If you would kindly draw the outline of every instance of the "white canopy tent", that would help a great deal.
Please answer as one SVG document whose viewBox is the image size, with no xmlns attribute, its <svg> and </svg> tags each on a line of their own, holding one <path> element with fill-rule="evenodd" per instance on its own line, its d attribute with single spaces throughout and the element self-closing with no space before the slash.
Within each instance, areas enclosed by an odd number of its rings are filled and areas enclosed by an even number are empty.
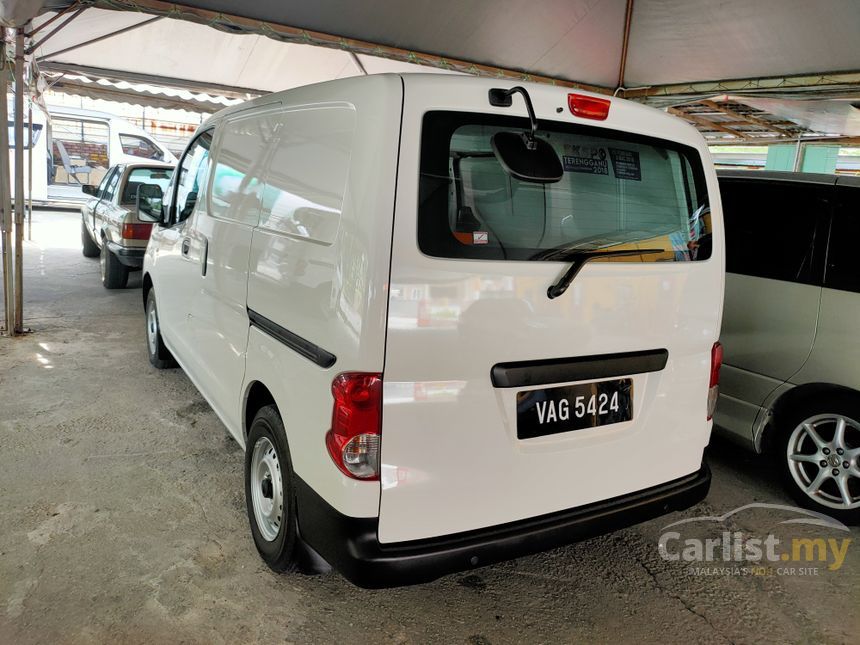
<svg viewBox="0 0 860 645">
<path fill-rule="evenodd" d="M 23 73 L 26 57 L 35 57 L 35 68 L 51 73 L 52 78 L 75 76 L 106 80 L 112 92 L 136 92 L 139 101 L 153 100 L 154 86 L 240 98 L 342 76 L 390 71 L 437 70 L 584 87 L 668 107 L 716 140 L 793 140 L 811 131 L 841 123 L 839 134 L 855 134 L 854 101 L 860 98 L 860 3 L 855 0 L 585 0 L 411 0 L 317 0 L 311 3 L 300 0 L 185 0 L 175 4 L 160 0 L 0 0 L 0 24 L 16 28 L 16 50 L 22 59 L 15 73 Z M 796 101 L 803 103 L 796 121 L 775 120 L 768 114 L 791 114 Z M 768 112 L 737 102 L 742 99 L 768 101 Z M 0 89 L 4 92 L 10 66 L 5 59 Z M 4 129 L 0 127 L 0 150 L 8 150 Z M 20 111 L 16 110 L 16 136 L 22 137 Z M 118 86 L 122 81 L 151 89 Z M 13 328 L 22 328 L 19 311 Z M 91 82 L 85 91 L 99 91 Z"/>
<path fill-rule="evenodd" d="M 280 42 L 262 35 L 225 33 L 197 23 L 168 18 L 153 20 L 152 16 L 90 8 L 35 51 L 37 64 L 42 69 L 83 73 L 90 77 L 131 78 L 156 84 L 180 85 L 235 96 L 251 96 L 317 82 L 367 73 L 423 71 L 418 65 L 340 50 L 290 42 Z M 42 17 L 33 22 L 35 28 L 48 18 Z"/>
<path fill-rule="evenodd" d="M 860 23 L 860 4 L 854 0 L 823 0 L 813 3 L 800 0 L 574 0 L 472 0 L 467 3 L 444 0 L 366 0 L 357 3 L 340 0 L 257 0 L 252 3 L 223 0 L 185 0 L 181 5 L 155 0 L 50 0 L 1 0 L 0 21 L 38 15 L 46 9 L 91 6 L 126 12 L 113 19 L 89 9 L 62 36 L 57 34 L 42 55 L 115 26 L 126 26 L 157 15 L 201 23 L 231 34 L 256 33 L 275 40 L 311 44 L 438 67 L 493 74 L 501 72 L 609 88 L 647 88 L 653 93 L 663 92 L 668 85 L 857 72 L 860 68 L 860 50 L 855 45 Z M 153 50 L 111 49 L 111 68 L 130 66 L 152 73 L 172 67 L 193 77 L 213 78 L 224 85 L 232 77 L 239 85 L 271 90 L 283 88 L 284 63 L 297 62 L 285 49 L 277 52 L 258 37 L 243 45 L 159 22 L 152 31 L 192 37 L 191 41 L 153 37 L 167 47 L 152 58 L 140 54 Z M 343 57 L 315 54 L 310 68 L 337 72 L 345 67 Z M 68 63 L 91 64 L 96 51 L 83 49 L 56 59 Z M 207 64 L 200 66 L 196 46 L 218 44 Z M 237 61 L 225 60 L 220 44 L 229 42 Z M 273 64 L 246 66 L 252 55 Z"/>
</svg>

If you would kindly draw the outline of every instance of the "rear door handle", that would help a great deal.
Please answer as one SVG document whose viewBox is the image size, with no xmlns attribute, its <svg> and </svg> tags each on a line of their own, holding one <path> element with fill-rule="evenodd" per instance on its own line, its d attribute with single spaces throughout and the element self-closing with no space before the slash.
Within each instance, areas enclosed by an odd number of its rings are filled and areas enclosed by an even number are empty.
<svg viewBox="0 0 860 645">
<path fill-rule="evenodd" d="M 182 241 L 181 250 L 182 255 L 187 257 L 189 253 L 190 247 L 190 238 L 186 238 Z"/>
</svg>

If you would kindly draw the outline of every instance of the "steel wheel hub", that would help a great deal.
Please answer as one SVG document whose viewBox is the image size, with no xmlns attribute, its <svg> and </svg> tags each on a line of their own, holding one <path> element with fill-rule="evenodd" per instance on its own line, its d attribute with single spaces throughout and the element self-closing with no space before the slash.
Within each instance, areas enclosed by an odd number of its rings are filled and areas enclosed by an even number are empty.
<svg viewBox="0 0 860 645">
<path fill-rule="evenodd" d="M 260 437 L 254 445 L 251 459 L 250 476 L 250 488 L 255 520 L 260 533 L 265 540 L 274 541 L 278 536 L 282 522 L 284 497 L 281 470 L 278 456 L 272 443 L 267 437 Z"/>
<path fill-rule="evenodd" d="M 147 308 L 146 325 L 147 342 L 151 354 L 155 356 L 157 352 L 158 322 L 157 314 L 154 302 L 151 301 Z"/>
<path fill-rule="evenodd" d="M 786 456 L 789 470 L 795 482 L 805 494 L 817 503 L 833 509 L 846 510 L 860 507 L 860 436 L 860 423 L 848 417 L 837 414 L 822 414 L 808 418 L 796 427 L 789 438 Z"/>
</svg>

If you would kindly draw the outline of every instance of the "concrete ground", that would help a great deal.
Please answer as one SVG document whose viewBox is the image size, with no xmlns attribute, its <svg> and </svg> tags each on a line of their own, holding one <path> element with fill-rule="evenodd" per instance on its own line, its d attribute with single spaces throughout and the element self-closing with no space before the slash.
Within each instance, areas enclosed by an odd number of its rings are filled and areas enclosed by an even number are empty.
<svg viewBox="0 0 860 645">
<path fill-rule="evenodd" d="M 686 563 L 661 559 L 656 545 L 664 526 L 685 516 L 720 515 L 751 502 L 789 504 L 763 461 L 715 440 L 710 457 L 715 479 L 708 499 L 694 509 L 562 549 L 445 578 L 424 586 L 378 591 L 359 590 L 334 573 L 315 577 L 273 574 L 260 562 L 250 537 L 244 508 L 241 451 L 181 370 L 157 371 L 147 364 L 138 276 L 122 291 L 106 291 L 99 283 L 97 261 L 81 257 L 77 215 L 38 212 L 33 241 L 26 248 L 26 322 L 34 333 L 18 340 L 0 338 L 0 643 L 234 643 L 411 643 L 702 642 L 860 642 L 860 544 L 850 545 L 843 566 L 834 572 L 814 561 L 820 575 L 732 575 L 720 570 L 697 572 Z M 750 537 L 803 529 L 779 524 L 780 512 L 750 509 L 711 526 Z M 858 530 L 836 535 L 857 540 Z"/>
</svg>

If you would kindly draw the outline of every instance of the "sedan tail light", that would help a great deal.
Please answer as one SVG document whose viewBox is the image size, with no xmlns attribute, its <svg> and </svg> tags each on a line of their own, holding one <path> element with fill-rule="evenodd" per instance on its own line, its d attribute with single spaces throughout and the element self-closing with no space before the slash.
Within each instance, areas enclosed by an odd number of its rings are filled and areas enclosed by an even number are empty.
<svg viewBox="0 0 860 645">
<path fill-rule="evenodd" d="M 719 393 L 719 386 L 720 374 L 723 358 L 723 349 L 721 344 L 718 342 L 713 345 L 711 353 L 711 362 L 707 409 L 707 419 L 712 420 Z"/>
<path fill-rule="evenodd" d="M 148 240 L 151 234 L 152 227 L 152 223 L 124 223 L 122 226 L 122 239 L 141 240 Z"/>
<path fill-rule="evenodd" d="M 330 455 L 336 466 L 346 475 L 354 479 L 371 480 L 379 480 L 379 460 L 381 432 L 382 376 L 376 373 L 346 372 L 337 376 L 332 383 L 332 392 L 334 399 L 331 428 L 326 435 L 326 445 Z"/>
</svg>

